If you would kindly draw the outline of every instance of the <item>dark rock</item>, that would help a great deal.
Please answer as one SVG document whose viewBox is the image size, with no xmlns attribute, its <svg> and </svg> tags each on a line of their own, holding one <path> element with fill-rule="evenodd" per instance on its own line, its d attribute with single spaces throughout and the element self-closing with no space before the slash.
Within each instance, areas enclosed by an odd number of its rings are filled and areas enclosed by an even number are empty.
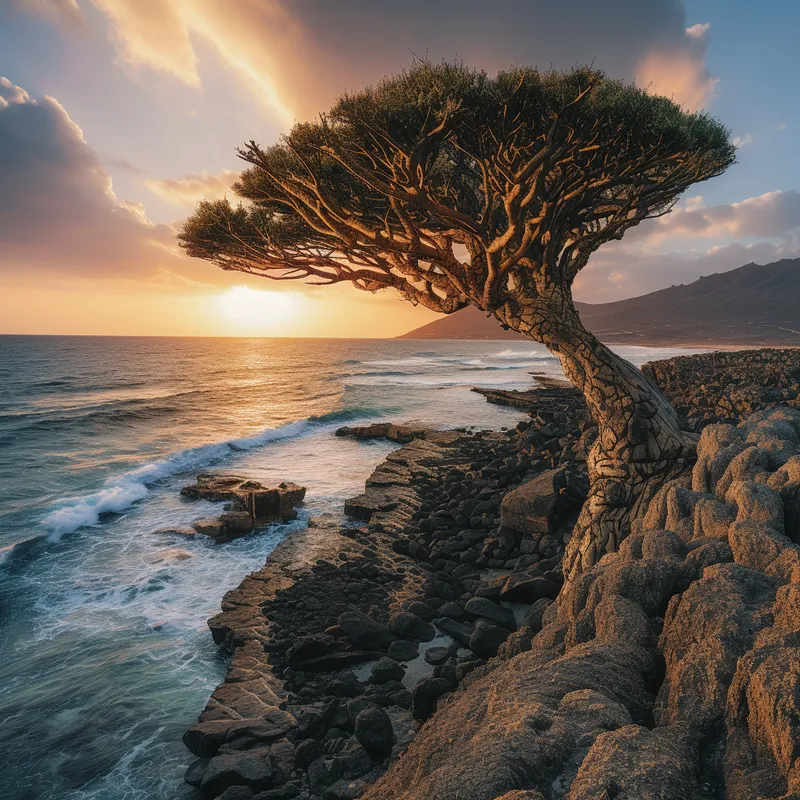
<svg viewBox="0 0 800 800">
<path fill-rule="evenodd" d="M 555 599 L 558 595 L 561 586 L 534 573 L 522 572 L 513 574 L 508 578 L 501 595 L 504 600 L 528 603 L 533 603 L 542 598 Z"/>
<path fill-rule="evenodd" d="M 409 604 L 405 610 L 416 615 L 429 623 L 435 615 L 432 608 L 421 601 L 416 601 Z"/>
<path fill-rule="evenodd" d="M 466 612 L 476 617 L 485 619 L 503 626 L 512 628 L 516 628 L 513 612 L 509 609 L 482 597 L 475 597 L 468 601 L 465 607 Z"/>
<path fill-rule="evenodd" d="M 426 650 L 424 654 L 424 658 L 427 663 L 435 666 L 444 664 L 450 656 L 449 651 L 447 647 L 431 647 Z"/>
<path fill-rule="evenodd" d="M 195 788 L 199 788 L 204 773 L 210 761 L 210 758 L 198 758 L 191 763 L 184 774 L 184 781 L 191 786 Z"/>
<path fill-rule="evenodd" d="M 417 642 L 409 640 L 401 639 L 394 642 L 389 646 L 388 653 L 389 658 L 393 659 L 400 662 L 407 662 L 416 658 L 419 653 L 419 646 Z"/>
<path fill-rule="evenodd" d="M 218 755 L 211 759 L 204 773 L 200 786 L 200 790 L 204 798 L 216 798 L 226 789 L 233 786 L 244 786 L 258 792 L 270 788 L 281 776 L 273 758 L 265 751 L 254 750 L 245 752 L 235 752 Z"/>
<path fill-rule="evenodd" d="M 394 638 L 388 628 L 360 611 L 349 611 L 340 615 L 337 621 L 339 627 L 346 636 L 358 647 L 373 650 L 386 650 Z"/>
<path fill-rule="evenodd" d="M 378 660 L 373 666 L 371 672 L 374 683 L 381 685 L 393 680 L 401 681 L 405 673 L 403 667 L 396 661 L 386 656 Z"/>
<path fill-rule="evenodd" d="M 427 720 L 436 709 L 439 698 L 443 695 L 453 690 L 453 685 L 450 681 L 437 677 L 432 677 L 421 680 L 413 689 L 413 714 L 415 718 L 421 721 Z"/>
<path fill-rule="evenodd" d="M 393 615 L 389 621 L 389 630 L 396 635 L 403 638 L 412 638 L 424 641 L 429 641 L 436 637 L 435 630 L 433 626 L 415 614 L 405 611 Z"/>
<path fill-rule="evenodd" d="M 351 728 L 354 726 L 356 718 L 360 712 L 367 708 L 375 707 L 375 702 L 368 697 L 364 696 L 360 696 L 352 699 L 348 702 L 346 707 L 349 724 Z"/>
<path fill-rule="evenodd" d="M 521 620 L 520 627 L 525 628 L 529 628 L 534 635 L 542 629 L 542 618 L 544 613 L 553 601 L 548 598 L 542 598 L 533 603 L 532 605 L 524 615 Z"/>
<path fill-rule="evenodd" d="M 488 659 L 496 655 L 499 647 L 509 636 L 508 630 L 483 619 L 477 622 L 469 642 L 469 648 L 479 657 Z"/>
<path fill-rule="evenodd" d="M 355 721 L 355 737 L 372 759 L 379 760 L 390 754 L 395 738 L 391 721 L 387 714 L 381 709 L 374 707 L 365 709 L 358 714 Z"/>
<path fill-rule="evenodd" d="M 344 671 L 335 677 L 330 686 L 330 691 L 335 695 L 342 697 L 354 697 L 360 695 L 364 690 L 364 686 L 352 671 Z"/>
<path fill-rule="evenodd" d="M 449 636 L 464 647 L 469 647 L 469 641 L 473 631 L 468 627 L 448 617 L 442 617 L 434 620 L 435 626 L 443 633 Z"/>
<path fill-rule="evenodd" d="M 251 800 L 255 797 L 253 790 L 248 787 L 240 786 L 232 786 L 225 790 L 216 800 Z"/>
</svg>

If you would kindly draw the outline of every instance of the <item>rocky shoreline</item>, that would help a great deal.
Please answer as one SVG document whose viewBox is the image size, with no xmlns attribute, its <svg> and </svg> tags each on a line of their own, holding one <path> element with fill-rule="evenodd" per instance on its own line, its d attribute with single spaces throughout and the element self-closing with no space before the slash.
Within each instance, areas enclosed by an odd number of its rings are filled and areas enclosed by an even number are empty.
<svg viewBox="0 0 800 800">
<path fill-rule="evenodd" d="M 661 493 L 619 554 L 603 559 L 568 596 L 561 595 L 561 556 L 588 486 L 583 462 L 596 432 L 573 389 L 551 385 L 524 393 L 532 417 L 509 432 L 432 431 L 416 426 L 367 426 L 338 431 L 342 436 L 383 437 L 404 444 L 375 469 L 362 495 L 347 502 L 350 526 L 319 520 L 279 544 L 265 566 L 224 597 L 222 611 L 209 622 L 215 641 L 233 653 L 228 674 L 183 740 L 196 758 L 186 776 L 205 798 L 465 798 L 531 800 L 558 798 L 756 798 L 725 786 L 756 786 L 751 775 L 771 764 L 769 791 L 790 791 L 793 751 L 800 753 L 800 725 L 785 704 L 770 711 L 763 703 L 774 684 L 738 677 L 741 698 L 750 690 L 760 709 L 752 720 L 741 703 L 726 711 L 725 696 L 735 678 L 735 657 L 761 658 L 786 626 L 781 646 L 793 646 L 790 622 L 770 622 L 766 603 L 791 594 L 795 537 L 800 536 L 795 452 L 800 451 L 800 350 L 678 358 L 646 367 L 681 411 L 686 427 L 702 433 L 695 470 Z M 674 781 L 658 795 L 653 775 L 673 761 Z M 779 577 L 756 551 L 762 547 L 781 563 Z M 721 731 L 735 728 L 736 750 L 729 755 Z M 735 423 L 754 412 L 759 415 L 738 427 L 716 424 L 717 417 Z M 764 582 L 756 609 L 747 592 Z M 687 710 L 709 706 L 707 717 L 693 719 Z M 730 597 L 716 605 L 718 583 Z M 736 757 L 742 780 L 729 778 Z"/>
</svg>

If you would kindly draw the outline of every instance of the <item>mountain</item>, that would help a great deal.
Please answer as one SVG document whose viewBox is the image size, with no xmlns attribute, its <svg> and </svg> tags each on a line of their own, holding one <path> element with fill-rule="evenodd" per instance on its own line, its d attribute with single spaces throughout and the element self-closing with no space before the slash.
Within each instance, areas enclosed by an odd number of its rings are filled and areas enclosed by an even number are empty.
<svg viewBox="0 0 800 800">
<path fill-rule="evenodd" d="M 689 284 L 680 284 L 638 297 L 606 304 L 575 303 L 584 324 L 602 340 L 610 343 L 652 345 L 800 345 L 800 259 L 784 259 L 765 266 L 752 263 L 731 271 L 703 277 Z M 525 338 L 511 331 L 504 331 L 498 322 L 472 306 L 409 332 L 398 338 L 413 339 L 518 339 Z"/>
</svg>

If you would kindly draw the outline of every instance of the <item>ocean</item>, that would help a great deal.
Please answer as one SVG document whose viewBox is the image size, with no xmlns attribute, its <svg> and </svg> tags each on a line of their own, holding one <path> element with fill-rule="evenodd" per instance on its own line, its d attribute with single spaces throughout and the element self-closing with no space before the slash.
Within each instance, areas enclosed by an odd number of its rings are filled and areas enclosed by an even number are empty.
<svg viewBox="0 0 800 800">
<path fill-rule="evenodd" d="M 518 389 L 531 387 L 530 371 L 562 376 L 558 361 L 537 343 L 491 341 L 331 340 L 1 336 L 0 355 L 0 795 L 7 800 L 177 800 L 196 796 L 181 780 L 191 757 L 180 741 L 225 673 L 225 658 L 213 644 L 205 620 L 218 611 L 223 594 L 260 566 L 279 542 L 317 516 L 340 519 L 344 498 L 360 493 L 371 470 L 396 446 L 387 442 L 361 442 L 333 436 L 337 426 L 386 420 L 423 422 L 438 427 L 510 428 L 524 417 L 519 411 L 489 404 L 471 386 Z M 157 531 L 207 516 L 213 504 L 181 500 L 178 490 L 202 471 L 240 474 L 271 484 L 290 480 L 308 487 L 306 504 L 297 521 L 270 527 L 228 544 Z M 637 364 L 692 351 L 618 346 L 617 352 Z"/>
</svg>

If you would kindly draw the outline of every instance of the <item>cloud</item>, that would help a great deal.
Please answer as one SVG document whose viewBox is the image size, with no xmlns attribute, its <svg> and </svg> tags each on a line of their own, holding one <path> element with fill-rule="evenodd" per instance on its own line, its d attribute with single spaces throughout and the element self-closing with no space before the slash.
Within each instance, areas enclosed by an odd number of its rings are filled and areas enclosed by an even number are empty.
<svg viewBox="0 0 800 800">
<path fill-rule="evenodd" d="M 575 296 L 587 302 L 605 302 L 650 292 L 670 284 L 691 282 L 701 276 L 733 269 L 750 262 L 765 264 L 784 258 L 800 258 L 800 191 L 788 190 L 771 192 L 734 203 L 705 207 L 701 195 L 687 199 L 682 207 L 659 219 L 645 223 L 629 232 L 624 239 L 601 248 L 592 258 L 575 283 Z M 663 252 L 664 243 L 673 245 L 669 251 Z M 686 245 L 683 249 L 676 249 L 679 241 Z"/>
<path fill-rule="evenodd" d="M 114 193 L 110 179 L 95 153 L 85 141 L 81 129 L 72 121 L 64 108 L 52 96 L 35 101 L 23 89 L 4 78 L 0 78 L 0 203 L 0 270 L 13 273 L 52 272 L 122 278 L 144 278 L 177 269 L 188 262 L 177 251 L 170 226 L 151 223 L 141 205 L 119 200 Z"/>
<path fill-rule="evenodd" d="M 201 85 L 200 55 L 208 45 L 285 127 L 295 119 L 306 119 L 325 109 L 342 90 L 359 88 L 407 65 L 415 54 L 436 60 L 457 58 L 491 72 L 517 62 L 559 68 L 588 63 L 675 99 L 693 110 L 702 106 L 713 92 L 714 80 L 705 67 L 709 23 L 687 26 L 681 0 L 605 0 L 572 0 L 569 4 L 538 0 L 504 0 L 491 6 L 483 0 L 406 0 L 402 3 L 377 3 L 372 0 L 211 0 L 83 0 L 92 3 L 106 16 L 120 61 L 133 68 L 153 68 L 195 88 Z"/>
<path fill-rule="evenodd" d="M 154 179 L 149 179 L 144 183 L 157 195 L 168 202 L 180 205 L 193 206 L 201 200 L 212 200 L 221 198 L 230 191 L 230 187 L 238 177 L 238 173 L 230 170 L 224 170 L 216 175 L 206 173 L 187 175 L 182 178 Z"/>
<path fill-rule="evenodd" d="M 746 133 L 743 137 L 737 136 L 732 139 L 732 144 L 737 147 L 744 147 L 749 145 L 753 143 L 754 139 L 750 133 Z"/>
<path fill-rule="evenodd" d="M 76 0 L 11 0 L 11 7 L 28 13 L 41 16 L 54 23 L 61 24 L 70 28 L 82 28 L 84 23 L 83 14 Z"/>
<path fill-rule="evenodd" d="M 769 192 L 734 203 L 703 207 L 701 198 L 690 198 L 683 209 L 677 209 L 653 223 L 645 224 L 631 232 L 632 237 L 653 245 L 679 236 L 720 239 L 724 237 L 751 238 L 774 238 L 786 235 L 800 227 L 800 192 L 793 189 Z"/>
<path fill-rule="evenodd" d="M 670 42 L 671 46 L 667 49 L 656 48 L 646 56 L 639 66 L 636 77 L 637 83 L 651 93 L 670 97 L 690 111 L 702 109 L 713 95 L 717 79 L 710 74 L 705 64 L 705 58 L 709 39 L 710 23 L 694 25 L 686 29 L 683 42 Z"/>
<path fill-rule="evenodd" d="M 768 264 L 784 258 L 800 258 L 800 238 L 780 243 L 760 242 L 751 244 L 735 243 L 714 247 L 698 252 L 683 252 L 653 253 L 615 243 L 595 254 L 575 282 L 574 293 L 577 300 L 590 303 L 610 302 L 655 291 L 669 285 L 693 282 L 702 276 L 728 271 L 749 263 Z"/>
</svg>

